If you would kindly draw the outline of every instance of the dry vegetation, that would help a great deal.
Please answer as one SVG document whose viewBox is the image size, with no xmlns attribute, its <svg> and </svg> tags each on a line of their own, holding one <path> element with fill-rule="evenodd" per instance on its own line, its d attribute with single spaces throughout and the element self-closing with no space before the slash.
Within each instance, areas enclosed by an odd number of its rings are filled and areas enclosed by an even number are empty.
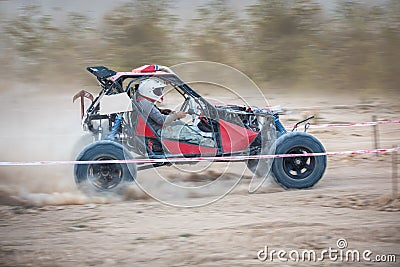
<svg viewBox="0 0 400 267">
<path fill-rule="evenodd" d="M 209 1 L 208 5 L 198 6 L 195 18 L 189 19 L 175 13 L 174 4 L 164 0 L 152 1 L 138 0 L 109 11 L 97 25 L 85 15 L 78 12 L 70 13 L 64 23 L 56 23 L 51 14 L 43 14 L 40 8 L 31 6 L 19 10 L 16 17 L 2 22 L 5 37 L 0 40 L 2 47 L 0 54 L 2 65 L 7 67 L 6 75 L 15 74 L 24 79 L 62 80 L 71 81 L 70 77 L 85 79 L 84 68 L 89 65 L 103 64 L 118 70 L 127 70 L 144 64 L 155 63 L 167 65 L 196 60 L 206 60 L 225 63 L 238 68 L 260 83 L 283 86 L 287 88 L 321 88 L 332 91 L 354 89 L 381 93 L 387 90 L 398 91 L 400 62 L 400 3 L 396 0 L 370 2 L 338 0 L 334 9 L 328 11 L 316 1 L 310 0 L 271 1 L 260 0 L 238 12 L 225 0 Z"/>
</svg>

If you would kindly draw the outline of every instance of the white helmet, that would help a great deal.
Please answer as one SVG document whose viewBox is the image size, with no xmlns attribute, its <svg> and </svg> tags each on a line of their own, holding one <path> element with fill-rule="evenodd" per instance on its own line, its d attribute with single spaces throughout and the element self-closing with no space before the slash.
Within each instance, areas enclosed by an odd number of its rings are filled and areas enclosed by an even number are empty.
<svg viewBox="0 0 400 267">
<path fill-rule="evenodd" d="M 158 102 L 162 102 L 163 100 L 163 90 L 166 86 L 166 84 L 159 80 L 155 78 L 150 78 L 140 82 L 138 89 L 139 94 L 145 97 Z"/>
</svg>

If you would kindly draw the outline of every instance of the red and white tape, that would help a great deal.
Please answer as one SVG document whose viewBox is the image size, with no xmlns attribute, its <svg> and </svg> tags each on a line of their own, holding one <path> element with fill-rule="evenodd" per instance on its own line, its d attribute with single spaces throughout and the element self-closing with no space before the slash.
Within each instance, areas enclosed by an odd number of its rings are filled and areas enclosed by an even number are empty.
<svg viewBox="0 0 400 267">
<path fill-rule="evenodd" d="M 99 164 L 122 163 L 153 163 L 176 162 L 189 162 L 212 161 L 240 161 L 252 159 L 284 158 L 291 157 L 327 156 L 340 155 L 347 155 L 387 153 L 392 153 L 400 150 L 400 147 L 396 147 L 389 149 L 357 150 L 353 151 L 344 151 L 334 152 L 316 153 L 294 154 L 263 155 L 245 155 L 241 156 L 209 157 L 201 157 L 183 158 L 179 157 L 160 159 L 154 159 L 144 158 L 128 160 L 115 160 L 93 161 L 36 161 L 14 162 L 5 162 L 7 161 L 0 162 L 0 166 L 26 166 L 49 165 L 65 165 L 88 164 Z M 386 121 L 366 122 L 352 123 L 330 124 L 310 125 L 310 128 L 314 129 L 336 127 L 349 127 L 370 126 L 384 124 L 400 124 L 400 120 L 395 120 L 391 121 Z"/>
<path fill-rule="evenodd" d="M 350 123 L 329 124 L 312 125 L 311 124 L 309 128 L 312 129 L 324 128 L 339 127 L 355 127 L 370 126 L 386 124 L 400 124 L 400 120 L 395 120 L 391 121 L 382 121 L 368 122 Z"/>
<path fill-rule="evenodd" d="M 101 164 L 124 163 L 153 163 L 176 162 L 189 162 L 212 161 L 240 161 L 252 159 L 267 159 L 276 158 L 299 157 L 322 156 L 345 155 L 371 154 L 386 153 L 393 153 L 399 151 L 400 147 L 394 147 L 396 148 L 384 149 L 361 150 L 349 151 L 330 152 L 318 153 L 290 154 L 264 155 L 245 155 L 241 156 L 209 157 L 203 157 L 181 158 L 180 157 L 160 159 L 153 159 L 145 158 L 126 160 L 115 160 L 93 161 L 37 161 L 15 162 L 0 162 L 0 166 L 26 166 L 49 165 L 64 165 L 87 164 Z"/>
</svg>

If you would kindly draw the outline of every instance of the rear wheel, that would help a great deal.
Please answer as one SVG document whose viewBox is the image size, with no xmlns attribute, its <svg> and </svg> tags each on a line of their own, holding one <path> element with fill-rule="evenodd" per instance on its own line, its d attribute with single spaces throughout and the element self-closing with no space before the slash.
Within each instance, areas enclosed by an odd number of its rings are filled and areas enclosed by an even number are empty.
<svg viewBox="0 0 400 267">
<path fill-rule="evenodd" d="M 124 188 L 128 183 L 132 183 L 136 177 L 136 163 L 106 163 L 104 164 L 77 164 L 74 169 L 75 181 L 79 188 L 87 193 L 96 192 L 118 192 Z M 118 160 L 133 159 L 121 144 L 111 141 L 103 140 L 91 144 L 82 151 L 77 158 L 77 161 L 93 161 Z"/>
<path fill-rule="evenodd" d="M 321 179 L 325 171 L 327 164 L 327 159 L 325 155 L 323 156 L 305 156 L 281 158 L 275 158 L 272 167 L 272 173 L 276 182 L 285 188 L 297 188 L 299 189 L 312 187 Z M 284 135 L 277 139 L 276 150 L 276 154 L 298 154 L 319 153 L 323 153 L 326 151 L 320 141 L 310 134 L 302 132 L 292 132 Z"/>
</svg>

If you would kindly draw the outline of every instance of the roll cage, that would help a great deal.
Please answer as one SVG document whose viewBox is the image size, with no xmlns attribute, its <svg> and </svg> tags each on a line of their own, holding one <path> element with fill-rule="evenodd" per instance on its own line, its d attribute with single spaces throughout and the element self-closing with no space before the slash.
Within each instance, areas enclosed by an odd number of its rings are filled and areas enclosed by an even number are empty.
<svg viewBox="0 0 400 267">
<path fill-rule="evenodd" d="M 259 122 L 261 117 L 272 119 L 273 115 L 268 111 L 263 111 L 253 112 L 250 108 L 235 106 L 215 106 L 211 104 L 174 73 L 171 71 L 164 71 L 142 68 L 134 69 L 130 72 L 116 72 L 103 66 L 87 67 L 87 70 L 97 78 L 98 82 L 102 89 L 98 96 L 94 99 L 87 110 L 83 123 L 85 128 L 93 133 L 98 135 L 98 140 L 102 139 L 102 120 L 108 120 L 108 127 L 111 132 L 116 124 L 116 118 L 121 115 L 116 114 L 104 115 L 99 114 L 99 108 L 101 99 L 106 95 L 126 93 L 132 100 L 134 107 L 132 112 L 125 112 L 123 115 L 126 125 L 120 129 L 120 140 L 126 143 L 135 153 L 151 157 L 166 157 L 168 153 L 159 155 L 150 150 L 147 144 L 149 141 L 154 142 L 161 140 L 156 131 L 140 119 L 141 115 L 136 102 L 136 94 L 140 81 L 151 77 L 155 77 L 162 80 L 173 87 L 184 99 L 181 110 L 187 109 L 191 99 L 196 103 L 198 115 L 208 119 L 208 122 L 213 124 L 210 128 L 211 135 L 216 145 L 214 150 L 206 149 L 206 151 L 215 155 L 225 155 L 235 153 L 249 153 L 249 144 L 257 141 L 255 137 L 259 134 L 261 128 Z M 195 156 L 201 154 L 198 149 L 191 148 L 183 151 L 184 156 Z M 231 143 L 239 141 L 231 140 L 232 136 L 242 139 L 244 144 L 232 147 Z M 143 129 L 138 137 L 138 127 L 139 123 Z M 99 126 L 95 127 L 92 121 L 100 121 Z M 173 144 L 176 145 L 191 145 L 178 142 L 183 144 Z M 162 146 L 166 146 L 163 142 Z"/>
<path fill-rule="evenodd" d="M 180 110 L 187 108 L 189 99 L 193 99 L 201 110 L 202 115 L 208 117 L 215 117 L 217 113 L 214 106 L 212 105 L 194 90 L 186 83 L 181 80 L 176 74 L 162 71 L 148 72 L 137 72 L 133 69 L 132 72 L 116 72 L 103 66 L 98 66 L 94 67 L 89 67 L 86 69 L 97 78 L 98 82 L 102 89 L 98 96 L 93 100 L 86 112 L 86 115 L 83 122 L 85 128 L 95 134 L 101 135 L 101 127 L 95 128 L 92 121 L 107 120 L 110 132 L 115 121 L 116 114 L 106 115 L 102 115 L 98 114 L 101 99 L 106 95 L 110 95 L 123 93 L 127 93 L 132 100 L 134 107 L 135 105 L 134 111 L 124 116 L 130 117 L 126 120 L 131 128 L 127 135 L 135 135 L 136 122 L 139 109 L 135 100 L 139 82 L 150 77 L 155 77 L 162 80 L 173 87 L 184 99 L 184 103 Z M 158 139 L 160 137 L 154 129 L 150 129 Z M 213 131 L 213 136 L 217 136 L 217 133 Z M 134 151 L 143 154 L 144 151 Z M 151 125 L 145 126 L 151 128 Z"/>
</svg>

